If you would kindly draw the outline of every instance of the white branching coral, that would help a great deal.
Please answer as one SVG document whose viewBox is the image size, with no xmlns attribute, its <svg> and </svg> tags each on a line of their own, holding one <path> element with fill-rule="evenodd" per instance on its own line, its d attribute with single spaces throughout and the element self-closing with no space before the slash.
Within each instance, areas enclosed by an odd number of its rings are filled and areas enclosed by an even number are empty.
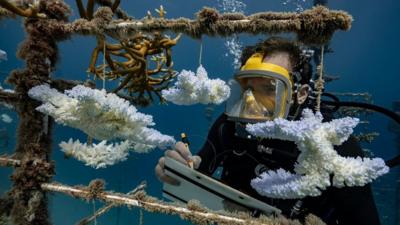
<svg viewBox="0 0 400 225">
<path fill-rule="evenodd" d="M 67 90 L 64 94 L 45 85 L 41 85 L 33 88 L 28 92 L 29 96 L 37 100 L 44 102 L 37 110 L 54 118 L 56 122 L 79 129 L 94 138 L 102 141 L 97 144 L 88 144 L 75 141 L 71 139 L 67 142 L 61 142 L 60 146 L 65 153 L 95 168 L 103 168 L 121 161 L 125 160 L 130 149 L 137 152 L 147 152 L 157 147 L 162 148 L 174 145 L 175 141 L 173 137 L 162 134 L 158 131 L 147 126 L 154 126 L 152 116 L 143 114 L 137 111 L 135 107 L 131 105 L 125 100 L 120 98 L 114 94 L 108 94 L 103 90 L 99 90 L 93 89 L 79 85 L 70 90 Z M 118 144 L 107 144 L 106 140 L 123 139 L 124 141 Z"/>
<path fill-rule="evenodd" d="M 7 61 L 8 60 L 7 57 L 7 53 L 4 51 L 0 49 L 0 62 L 3 61 Z"/>
<path fill-rule="evenodd" d="M 0 84 L 0 91 L 6 92 L 9 93 L 15 93 L 15 91 L 11 89 L 4 89 Z"/>
<path fill-rule="evenodd" d="M 342 157 L 335 151 L 333 145 L 339 145 L 346 141 L 359 121 L 357 118 L 353 118 L 347 117 L 339 119 L 335 119 L 329 122 L 322 122 L 323 118 L 319 111 L 315 114 L 309 109 L 304 109 L 301 120 L 297 121 L 290 121 L 280 118 L 262 123 L 250 124 L 246 125 L 246 130 L 251 134 L 258 137 L 294 141 L 297 145 L 301 153 L 298 158 L 294 169 L 295 175 L 282 169 L 266 172 L 251 181 L 251 186 L 262 195 L 274 198 L 302 198 L 306 196 L 317 196 L 330 185 L 337 187 L 352 186 L 362 186 L 370 182 L 389 171 L 389 169 L 381 158 L 362 158 Z M 332 185 L 330 179 L 332 174 Z"/>
<path fill-rule="evenodd" d="M 100 168 L 104 168 L 107 166 L 126 160 L 129 153 L 130 145 L 130 141 L 125 141 L 118 144 L 107 144 L 106 140 L 101 141 L 100 143 L 96 144 L 89 145 L 85 143 L 80 143 L 80 140 L 73 141 L 71 137 L 68 142 L 61 142 L 59 145 L 66 156 L 76 158 L 76 159 L 85 163 L 85 165 L 90 166 L 97 169 Z"/>
<path fill-rule="evenodd" d="M 96 145 L 81 144 L 70 140 L 68 145 L 64 142 L 62 149 L 74 152 L 73 156 L 79 160 L 84 161 L 92 166 L 99 164 L 97 167 L 103 167 L 117 161 L 121 161 L 123 155 L 129 148 L 141 152 L 146 152 L 156 147 L 163 148 L 174 145 L 175 141 L 173 137 L 161 134 L 158 130 L 146 127 L 154 125 L 153 119 L 150 115 L 146 115 L 137 111 L 135 107 L 131 105 L 125 100 L 120 98 L 114 94 L 108 94 L 103 90 L 99 90 L 93 89 L 79 85 L 63 94 L 45 85 L 40 85 L 31 89 L 28 93 L 31 98 L 44 102 L 37 110 L 54 118 L 56 122 L 79 129 L 95 139 L 101 140 L 122 139 L 128 141 L 118 145 L 108 145 L 103 141 Z M 110 157 L 108 163 L 103 163 L 106 153 L 111 154 L 113 148 L 116 158 Z"/>
<path fill-rule="evenodd" d="M 0 115 L 1 120 L 6 123 L 11 123 L 13 120 L 10 116 L 4 113 Z"/>
<path fill-rule="evenodd" d="M 220 104 L 228 98 L 230 94 L 230 88 L 223 80 L 219 79 L 209 79 L 207 72 L 204 67 L 200 64 L 195 75 L 192 71 L 183 70 L 177 77 L 177 81 L 173 87 L 162 91 L 162 95 L 166 100 L 178 105 L 190 105 L 199 103 L 204 104 Z"/>
<path fill-rule="evenodd" d="M 152 116 L 141 113 L 127 101 L 119 97 L 112 93 L 108 93 L 104 90 L 93 89 L 80 85 L 68 90 L 64 94 L 45 85 L 40 85 L 31 89 L 28 93 L 31 98 L 44 102 L 37 110 L 54 118 L 56 122 L 79 129 L 95 139 L 102 140 L 121 139 L 130 141 L 134 144 L 133 149 L 140 150 L 158 147 L 163 148 L 174 145 L 175 141 L 173 137 L 162 134 L 156 130 L 148 127 L 154 125 Z"/>
</svg>

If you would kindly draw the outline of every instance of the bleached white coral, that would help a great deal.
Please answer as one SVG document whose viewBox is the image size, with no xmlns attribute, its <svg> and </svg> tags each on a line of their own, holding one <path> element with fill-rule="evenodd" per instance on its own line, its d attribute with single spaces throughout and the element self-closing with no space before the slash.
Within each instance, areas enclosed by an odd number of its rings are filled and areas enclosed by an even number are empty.
<svg viewBox="0 0 400 225">
<path fill-rule="evenodd" d="M 2 121 L 6 123 L 11 123 L 13 120 L 10 116 L 4 113 L 0 115 Z"/>
<path fill-rule="evenodd" d="M 3 61 L 7 61 L 8 60 L 7 55 L 8 54 L 4 51 L 0 49 L 0 62 Z"/>
<path fill-rule="evenodd" d="M 209 79 L 207 72 L 204 67 L 200 64 L 195 75 L 192 71 L 183 70 L 177 77 L 177 81 L 173 87 L 162 91 L 162 95 L 166 100 L 178 105 L 190 105 L 199 103 L 204 104 L 220 104 L 228 98 L 230 94 L 230 88 L 223 80 L 219 79 Z"/>
<path fill-rule="evenodd" d="M 4 89 L 0 84 L 0 90 L 4 92 L 11 93 L 15 93 L 15 91 L 11 89 Z"/>
<path fill-rule="evenodd" d="M 294 174 L 281 169 L 264 173 L 259 177 L 252 180 L 251 185 L 262 195 L 274 198 L 302 198 L 306 196 L 317 196 L 330 185 L 337 187 L 350 186 L 362 186 L 370 182 L 389 171 L 383 160 L 379 158 L 362 158 L 342 157 L 334 150 L 333 145 L 341 145 L 351 134 L 354 128 L 360 121 L 356 118 L 347 117 L 339 119 L 335 119 L 330 122 L 322 122 L 323 118 L 319 111 L 315 114 L 309 109 L 304 109 L 301 120 L 297 121 L 290 121 L 280 118 L 262 123 L 250 124 L 246 125 L 246 130 L 251 134 L 258 137 L 279 139 L 293 141 L 297 144 L 300 154 L 295 165 Z M 329 175 L 333 175 L 331 184 Z"/>
<path fill-rule="evenodd" d="M 5 107 L 9 109 L 13 109 L 14 107 L 13 105 L 5 103 L 6 102 L 0 102 L 0 105 Z M 15 93 L 15 91 L 11 89 L 4 89 L 0 84 L 0 91 L 10 93 Z"/>
<path fill-rule="evenodd" d="M 117 138 L 131 141 L 136 144 L 132 147 L 139 150 L 158 147 L 163 148 L 174 145 L 175 141 L 173 137 L 162 134 L 156 130 L 148 127 L 154 125 L 152 116 L 141 113 L 127 101 L 112 93 L 108 93 L 104 90 L 93 89 L 80 85 L 68 90 L 64 94 L 45 85 L 40 85 L 31 89 L 28 93 L 31 98 L 44 102 L 37 110 L 54 118 L 56 122 L 79 129 L 95 139 L 102 140 L 109 140 Z"/>
<path fill-rule="evenodd" d="M 85 162 L 85 165 L 90 166 L 97 169 L 100 168 L 104 168 L 107 166 L 126 160 L 128 155 L 129 150 L 131 146 L 130 141 L 125 141 L 118 144 L 107 144 L 107 141 L 105 140 L 97 144 L 87 145 L 86 143 L 82 143 L 81 144 L 79 140 L 73 141 L 71 137 L 68 142 L 62 142 L 58 145 L 62 148 L 61 149 L 67 156 L 75 158 L 80 161 Z"/>
</svg>

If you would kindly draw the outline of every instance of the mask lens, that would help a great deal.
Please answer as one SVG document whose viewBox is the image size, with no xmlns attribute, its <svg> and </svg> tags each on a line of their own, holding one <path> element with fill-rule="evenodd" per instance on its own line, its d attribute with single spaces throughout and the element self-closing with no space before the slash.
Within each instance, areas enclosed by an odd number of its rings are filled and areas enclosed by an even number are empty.
<svg viewBox="0 0 400 225">
<path fill-rule="evenodd" d="M 258 106 L 264 108 L 263 113 L 259 114 L 265 116 L 272 116 L 271 113 L 275 112 L 276 86 L 278 81 L 273 78 L 263 77 L 254 77 L 250 78 L 243 78 L 238 80 L 241 85 L 243 90 L 252 90 L 252 94 Z"/>
<path fill-rule="evenodd" d="M 251 89 L 247 89 L 243 94 L 243 102 L 242 107 L 240 111 L 240 117 L 244 117 L 258 119 L 262 119 L 266 117 L 270 117 L 273 115 L 274 105 L 273 101 L 270 101 L 263 99 L 263 102 L 260 101 L 261 96 L 256 97 Z"/>
<path fill-rule="evenodd" d="M 288 85 L 280 79 L 272 76 L 262 75 L 256 76 L 256 74 L 246 74 L 246 75 L 238 77 L 234 80 L 230 80 L 231 88 L 231 95 L 226 104 L 225 113 L 231 118 L 236 118 L 239 120 L 244 119 L 250 121 L 258 121 L 273 120 L 273 119 L 283 115 L 287 107 L 285 102 L 287 97 Z"/>
</svg>

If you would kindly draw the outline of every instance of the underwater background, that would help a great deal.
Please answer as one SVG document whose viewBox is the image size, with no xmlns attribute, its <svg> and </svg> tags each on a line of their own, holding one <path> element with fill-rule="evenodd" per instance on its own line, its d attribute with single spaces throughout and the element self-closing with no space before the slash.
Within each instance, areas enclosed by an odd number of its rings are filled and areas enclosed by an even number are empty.
<svg viewBox="0 0 400 225">
<path fill-rule="evenodd" d="M 400 13 L 400 2 L 395 0 L 369 1 L 350 1 L 328 0 L 328 8 L 348 11 L 354 19 L 350 32 L 337 31 L 330 42 L 330 47 L 335 52 L 325 55 L 325 72 L 330 75 L 340 76 L 339 80 L 329 82 L 326 86 L 326 92 L 345 93 L 350 92 L 371 94 L 373 103 L 391 109 L 395 101 L 400 101 L 399 84 L 400 47 L 398 37 L 400 33 Z M 66 159 L 57 144 L 72 138 L 85 141 L 87 137 L 83 132 L 56 124 L 53 130 L 53 145 L 52 160 L 56 161 L 56 174 L 52 180 L 69 185 L 88 184 L 93 178 L 103 178 L 106 182 L 106 189 L 121 192 L 128 192 L 144 180 L 148 181 L 146 190 L 149 195 L 161 198 L 162 185 L 154 175 L 154 168 L 158 160 L 163 154 L 163 150 L 156 150 L 148 154 L 140 154 L 132 153 L 127 160 L 105 169 L 93 169 L 74 159 Z M 183 36 L 173 50 L 174 69 L 178 71 L 185 69 L 194 71 L 198 67 L 200 42 L 203 46 L 202 63 L 211 78 L 220 78 L 227 81 L 235 71 L 234 58 L 238 52 L 236 47 L 254 44 L 259 40 L 268 37 L 263 35 L 253 36 L 240 34 L 233 38 L 203 37 L 202 41 Z M 265 11 L 300 11 L 312 7 L 313 0 L 251 0 L 244 1 L 200 0 L 161 0 L 129 1 L 125 0 L 120 4 L 123 9 L 136 18 L 143 18 L 148 10 L 152 11 L 162 5 L 167 12 L 166 18 L 188 17 L 194 19 L 195 13 L 205 6 L 217 8 L 220 12 L 239 11 L 249 14 Z M 212 123 L 223 111 L 223 105 L 217 106 L 196 105 L 192 106 L 160 105 L 156 103 L 139 111 L 152 115 L 156 124 L 155 128 L 165 134 L 172 135 L 178 140 L 181 132 L 186 132 L 191 142 L 191 150 L 195 153 L 205 141 L 208 129 Z M 85 80 L 88 76 L 86 72 L 92 50 L 96 44 L 95 37 L 74 35 L 71 39 L 59 43 L 60 60 L 52 77 L 74 80 Z M 396 168 L 373 183 L 373 189 L 382 224 L 389 225 L 400 225 L 400 168 Z M 359 125 L 356 132 L 376 132 L 380 134 L 371 144 L 363 143 L 363 148 L 368 149 L 375 156 L 388 159 L 400 153 L 400 129 L 390 125 L 392 121 L 384 116 L 374 113 L 365 118 L 371 123 L 364 125 Z M 17 47 L 25 38 L 21 17 L 16 19 L 5 19 L 0 21 L 0 48 L 8 53 L 8 61 L 0 61 L 0 78 L 2 87 L 13 88 L 2 82 L 11 70 L 25 66 L 24 62 L 16 57 Z M 70 225 L 93 213 L 93 204 L 61 194 L 49 194 L 49 206 L 52 220 L 55 225 Z M 0 113 L 9 115 L 13 121 L 0 121 L 0 153 L 12 154 L 15 146 L 18 119 L 15 112 L 1 106 Z M 129 209 L 122 207 L 115 208 L 97 219 L 97 224 L 138 224 L 140 211 L 135 208 Z M 190 224 L 176 216 L 172 216 L 143 212 L 143 224 Z M 4 193 L 12 187 L 9 178 L 13 169 L 1 167 L 0 172 L 0 194 Z M 80 17 L 74 0 L 64 0 L 74 9 L 71 19 Z M 102 202 L 96 202 L 96 208 L 101 207 Z M 365 100 L 360 97 L 351 100 Z"/>
</svg>

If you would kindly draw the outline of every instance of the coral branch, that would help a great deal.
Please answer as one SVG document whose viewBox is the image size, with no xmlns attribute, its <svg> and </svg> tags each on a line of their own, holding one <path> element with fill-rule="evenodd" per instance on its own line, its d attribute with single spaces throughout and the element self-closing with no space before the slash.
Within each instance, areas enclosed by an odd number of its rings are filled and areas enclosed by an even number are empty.
<svg viewBox="0 0 400 225">
<path fill-rule="evenodd" d="M 22 9 L 14 4 L 8 1 L 4 0 L 0 0 L 0 6 L 3 7 L 11 12 L 24 17 L 33 17 L 42 18 L 46 18 L 46 15 L 42 13 L 38 13 L 37 7 L 38 7 L 37 5 L 33 5 L 33 6 L 27 9 Z"/>
<path fill-rule="evenodd" d="M 120 2 L 120 0 L 115 0 L 111 8 L 113 12 L 115 12 L 119 6 Z"/>
<path fill-rule="evenodd" d="M 0 102 L 8 104 L 15 105 L 17 102 L 19 98 L 17 94 L 14 93 L 9 91 L 5 91 L 4 89 L 0 89 Z"/>
<path fill-rule="evenodd" d="M 94 6 L 95 3 L 94 0 L 88 0 L 87 5 L 86 11 L 87 19 L 90 20 L 93 18 Z"/>
<path fill-rule="evenodd" d="M 87 20 L 87 16 L 86 11 L 83 5 L 82 0 L 76 0 L 76 2 L 79 12 L 81 18 L 86 18 Z"/>
<path fill-rule="evenodd" d="M 1 8 L 0 6 L 0 19 L 7 18 L 7 17 L 14 18 L 16 17 L 15 14 L 14 14 L 10 11 L 4 8 Z"/>
<path fill-rule="evenodd" d="M 178 80 L 172 88 L 162 91 L 162 95 L 166 100 L 174 103 L 180 105 L 190 105 L 198 103 L 205 104 L 220 104 L 228 98 L 230 94 L 230 89 L 228 85 L 223 81 L 219 79 L 209 79 L 208 74 L 204 67 L 200 65 L 197 70 L 196 75 L 194 72 L 190 71 L 183 70 L 178 76 Z"/>
<path fill-rule="evenodd" d="M 1 158 L 0 156 L 0 166 L 7 167 L 16 167 L 20 166 L 20 160 L 13 159 L 6 156 L 2 156 Z"/>
<path fill-rule="evenodd" d="M 274 138 L 283 140 L 294 141 L 301 153 L 298 158 L 294 168 L 294 173 L 289 172 L 282 169 L 266 171 L 256 178 L 251 181 L 251 185 L 262 195 L 274 198 L 293 199 L 320 195 L 327 187 L 332 186 L 340 188 L 346 186 L 363 186 L 389 171 L 389 168 L 381 158 L 363 158 L 343 157 L 336 152 L 333 146 L 341 144 L 349 138 L 359 121 L 357 118 L 346 117 L 339 119 L 335 119 L 329 122 L 322 122 L 323 118 L 320 112 L 314 113 L 309 109 L 304 109 L 300 120 L 296 121 L 290 121 L 280 118 L 274 120 L 261 123 L 247 125 L 246 130 L 251 134 L 261 138 Z"/>
<path fill-rule="evenodd" d="M 176 38 L 172 39 L 157 32 L 151 34 L 146 35 L 139 33 L 125 41 L 122 41 L 118 44 L 108 44 L 101 35 L 97 37 L 97 45 L 93 51 L 91 57 L 88 71 L 96 77 L 103 79 L 112 80 L 121 78 L 119 86 L 113 90 L 113 93 L 117 93 L 124 88 L 132 97 L 134 95 L 139 100 L 134 103 L 143 103 L 142 106 L 148 105 L 153 100 L 151 95 L 154 93 L 160 97 L 160 101 L 164 101 L 159 92 L 168 87 L 168 82 L 175 78 L 176 72 L 172 70 L 172 53 L 171 49 L 179 40 L 182 34 L 178 34 Z M 96 67 L 100 51 L 103 56 L 103 64 Z M 156 65 L 156 69 L 149 68 L 152 64 L 152 60 Z M 122 57 L 126 61 L 119 61 Z M 146 92 L 149 96 L 143 96 Z"/>
<path fill-rule="evenodd" d="M 117 143 L 106 144 L 108 143 L 104 140 L 97 144 L 91 143 L 92 144 L 80 143 L 79 140 L 73 141 L 71 137 L 68 142 L 61 142 L 59 145 L 67 157 L 73 157 L 81 161 L 85 162 L 85 165 L 90 166 L 97 169 L 106 167 L 127 159 L 128 153 L 131 147 L 131 143 L 128 141 Z"/>
<path fill-rule="evenodd" d="M 132 148 L 138 151 L 148 150 L 157 147 L 163 148 L 174 145 L 175 141 L 171 136 L 164 135 L 154 129 L 149 127 L 155 125 L 151 116 L 138 112 L 136 108 L 124 100 L 111 93 L 107 93 L 103 90 L 92 89 L 80 85 L 66 91 L 66 95 L 44 85 L 32 88 L 28 93 L 30 97 L 45 102 L 36 109 L 41 112 L 47 114 L 55 118 L 56 122 L 76 128 L 81 130 L 92 137 L 99 140 L 110 140 L 116 138 L 132 141 L 134 143 Z"/>
</svg>

